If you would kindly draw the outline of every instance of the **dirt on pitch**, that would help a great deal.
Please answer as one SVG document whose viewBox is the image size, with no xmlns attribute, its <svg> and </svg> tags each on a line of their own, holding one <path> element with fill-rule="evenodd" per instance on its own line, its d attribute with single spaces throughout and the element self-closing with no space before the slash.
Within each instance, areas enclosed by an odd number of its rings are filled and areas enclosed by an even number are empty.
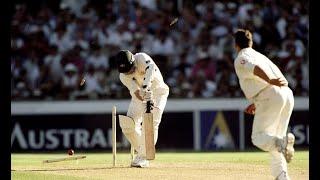
<svg viewBox="0 0 320 180">
<path fill-rule="evenodd" d="M 17 168 L 16 171 L 20 171 L 42 173 L 48 175 L 64 175 L 81 179 L 108 179 L 125 180 L 129 179 L 146 180 L 175 180 L 179 179 L 188 180 L 206 180 L 210 179 L 215 180 L 227 179 L 234 180 L 269 180 L 273 179 L 270 173 L 269 167 L 270 166 L 244 163 L 233 163 L 211 162 L 200 163 L 196 162 L 188 163 L 184 162 L 168 163 L 154 161 L 151 163 L 149 168 L 130 168 L 128 163 L 123 163 L 119 164 L 115 167 L 108 165 L 101 165 L 81 166 L 81 167 L 69 165 L 48 165 L 40 167 Z M 289 173 L 292 180 L 296 180 L 309 179 L 309 173 L 307 169 L 303 170 L 298 168 L 290 167 L 289 163 Z"/>
</svg>

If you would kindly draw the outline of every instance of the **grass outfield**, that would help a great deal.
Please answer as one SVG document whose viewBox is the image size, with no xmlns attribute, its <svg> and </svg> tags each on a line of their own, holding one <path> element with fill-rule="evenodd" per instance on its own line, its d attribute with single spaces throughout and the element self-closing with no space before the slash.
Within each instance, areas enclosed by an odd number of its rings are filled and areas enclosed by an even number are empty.
<svg viewBox="0 0 320 180">
<path fill-rule="evenodd" d="M 130 168 L 130 153 L 117 153 L 117 166 L 112 168 L 112 154 L 108 153 L 80 153 L 75 155 L 87 155 L 85 159 L 44 164 L 41 161 L 52 158 L 66 157 L 66 154 L 56 154 L 52 153 L 40 154 L 11 154 L 11 179 L 51 180 L 56 179 L 68 180 L 77 179 L 105 179 L 103 180 L 134 179 L 145 180 L 149 179 L 154 180 L 161 179 L 179 179 L 188 180 L 201 179 L 206 180 L 210 179 L 217 180 L 225 179 L 248 180 L 273 180 L 270 174 L 269 161 L 269 155 L 265 152 L 210 152 L 192 153 L 180 152 L 176 153 L 172 152 L 160 152 L 156 154 L 156 160 L 150 162 L 150 168 Z M 288 166 L 290 175 L 292 180 L 305 180 L 309 179 L 309 151 L 297 151 L 293 160 Z"/>
</svg>

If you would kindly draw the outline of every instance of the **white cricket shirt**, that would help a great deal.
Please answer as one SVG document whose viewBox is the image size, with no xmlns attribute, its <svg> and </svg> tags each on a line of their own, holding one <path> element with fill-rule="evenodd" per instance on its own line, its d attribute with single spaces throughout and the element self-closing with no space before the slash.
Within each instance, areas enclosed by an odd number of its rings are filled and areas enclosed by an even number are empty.
<svg viewBox="0 0 320 180">
<path fill-rule="evenodd" d="M 123 73 L 120 73 L 120 79 L 123 84 L 128 88 L 132 97 L 135 97 L 134 92 L 139 89 L 142 89 L 144 85 L 153 92 L 154 96 L 164 94 L 168 92 L 169 88 L 165 83 L 163 79 L 162 75 L 159 69 L 155 63 L 150 56 L 145 53 L 138 53 L 134 54 L 134 65 L 136 69 L 135 70 L 132 74 L 127 75 Z"/>
<path fill-rule="evenodd" d="M 235 60 L 234 65 L 236 73 L 238 77 L 240 86 L 246 97 L 246 98 L 250 100 L 255 96 L 264 88 L 270 84 L 266 82 L 266 81 L 257 76 L 253 73 L 254 68 L 256 65 L 260 67 L 267 75 L 270 79 L 279 78 L 286 80 L 284 76 L 279 69 L 272 61 L 262 54 L 251 48 L 245 48 L 241 50 L 240 50 L 236 59 Z"/>
</svg>

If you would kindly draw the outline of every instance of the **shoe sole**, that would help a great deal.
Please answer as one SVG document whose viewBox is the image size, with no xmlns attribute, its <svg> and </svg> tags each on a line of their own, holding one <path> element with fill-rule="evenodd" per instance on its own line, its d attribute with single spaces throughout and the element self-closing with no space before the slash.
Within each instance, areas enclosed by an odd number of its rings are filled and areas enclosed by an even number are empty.
<svg viewBox="0 0 320 180">
<path fill-rule="evenodd" d="M 145 165 L 143 166 L 142 164 L 142 166 L 138 164 L 131 164 L 131 167 L 140 168 L 144 168 L 149 167 L 149 165 Z"/>
<path fill-rule="evenodd" d="M 287 162 L 287 163 L 291 162 L 292 158 L 293 160 L 294 153 L 295 151 L 293 145 L 294 147 L 295 138 L 293 134 L 292 133 L 288 133 L 287 138 L 287 145 L 285 149 L 285 158 Z"/>
<path fill-rule="evenodd" d="M 143 168 L 141 166 L 137 165 L 131 165 L 131 167 L 136 168 Z"/>
<path fill-rule="evenodd" d="M 145 166 L 135 165 L 131 165 L 131 167 L 138 168 L 146 168 L 150 166 Z"/>
</svg>

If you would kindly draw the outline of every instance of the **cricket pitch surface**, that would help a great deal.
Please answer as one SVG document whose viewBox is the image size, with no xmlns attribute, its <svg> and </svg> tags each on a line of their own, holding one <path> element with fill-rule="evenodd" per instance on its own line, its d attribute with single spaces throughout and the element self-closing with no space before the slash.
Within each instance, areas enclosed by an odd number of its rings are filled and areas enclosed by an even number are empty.
<svg viewBox="0 0 320 180">
<path fill-rule="evenodd" d="M 269 158 L 269 154 L 265 152 L 176 152 L 156 152 L 156 159 L 150 162 L 150 167 L 146 168 L 130 168 L 130 153 L 128 149 L 128 152 L 124 151 L 117 154 L 117 163 L 115 167 L 112 166 L 112 152 L 100 153 L 89 153 L 79 152 L 74 155 L 86 155 L 85 159 L 69 161 L 64 161 L 52 163 L 43 163 L 43 160 L 54 158 L 66 157 L 67 153 L 28 153 L 30 154 L 15 153 L 11 154 L 11 179 L 33 179 L 31 180 L 44 179 L 48 180 L 55 179 L 61 180 L 80 179 L 127 180 L 181 180 L 238 180 L 272 180 L 273 178 L 270 173 Z M 296 151 L 293 161 L 288 164 L 289 174 L 292 180 L 305 180 L 309 179 L 309 150 Z"/>
</svg>

